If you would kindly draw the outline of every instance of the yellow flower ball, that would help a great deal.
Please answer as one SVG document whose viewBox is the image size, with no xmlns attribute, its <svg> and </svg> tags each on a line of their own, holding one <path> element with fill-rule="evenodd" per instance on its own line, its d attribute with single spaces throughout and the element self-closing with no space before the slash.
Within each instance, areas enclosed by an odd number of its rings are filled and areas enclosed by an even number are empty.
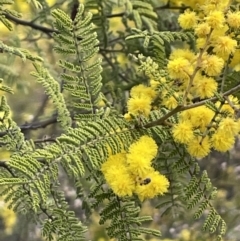
<svg viewBox="0 0 240 241">
<path fill-rule="evenodd" d="M 190 62 L 194 61 L 196 57 L 195 58 L 195 53 L 190 50 L 186 48 L 182 49 L 174 49 L 170 55 L 169 59 L 172 60 L 176 59 L 177 58 L 181 57 L 189 61 Z"/>
<path fill-rule="evenodd" d="M 194 29 L 195 34 L 199 37 L 201 38 L 205 38 L 210 32 L 211 30 L 211 26 L 210 28 L 209 24 L 204 22 L 205 23 L 198 24 Z"/>
<path fill-rule="evenodd" d="M 211 145 L 209 139 L 209 137 L 207 136 L 203 138 L 200 136 L 198 137 L 197 137 L 190 142 L 188 144 L 187 149 L 190 155 L 197 158 L 202 158 L 207 156 L 210 152 Z"/>
<path fill-rule="evenodd" d="M 142 201 L 145 199 L 149 199 L 153 198 L 158 195 L 162 195 L 167 192 L 167 191 L 169 187 L 169 182 L 165 176 L 156 171 L 150 171 L 147 177 L 152 181 L 146 185 L 137 185 L 135 191 L 141 201 Z"/>
<path fill-rule="evenodd" d="M 232 53 L 234 53 L 235 49 L 237 46 L 237 41 L 233 39 L 228 36 L 221 36 L 217 38 L 215 42 L 214 40 L 214 48 L 213 50 L 218 56 L 223 57 L 227 57 Z"/>
<path fill-rule="evenodd" d="M 221 58 L 215 55 L 211 55 L 205 54 L 202 56 L 201 63 L 201 69 L 209 76 L 218 76 L 221 72 L 224 66 L 224 60 Z"/>
<path fill-rule="evenodd" d="M 227 15 L 227 23 L 228 23 L 230 27 L 237 29 L 240 27 L 240 11 L 234 12 L 229 11 Z"/>
<path fill-rule="evenodd" d="M 235 136 L 237 135 L 239 131 L 239 127 L 237 122 L 233 119 L 229 117 L 227 117 L 225 118 L 220 121 L 218 130 L 220 131 L 224 131 L 227 133 L 224 135 L 229 136 Z"/>
<path fill-rule="evenodd" d="M 149 114 L 151 109 L 151 99 L 143 96 L 139 97 L 134 97 L 129 99 L 127 105 L 128 103 L 128 111 L 132 114 L 136 116 L 141 115 L 145 116 L 146 118 Z"/>
<path fill-rule="evenodd" d="M 194 11 L 186 10 L 184 13 L 179 16 L 178 21 L 180 25 L 183 29 L 193 29 L 197 23 L 197 20 L 198 18 L 195 12 Z"/>
<path fill-rule="evenodd" d="M 225 152 L 231 149 L 234 144 L 235 140 L 234 136 L 226 136 L 226 132 L 223 130 L 219 129 L 212 135 L 211 139 L 211 143 L 214 149 L 221 152 Z"/>
<path fill-rule="evenodd" d="M 130 93 L 131 97 L 136 98 L 144 97 L 149 98 L 152 100 L 155 98 L 157 93 L 156 92 L 152 87 L 148 87 L 142 84 L 135 86 L 131 89 Z"/>
<path fill-rule="evenodd" d="M 180 57 L 169 61 L 167 67 L 169 74 L 172 79 L 177 79 L 184 80 L 189 78 L 189 77 L 193 72 L 193 67 L 190 62 L 186 59 L 182 57 Z"/>
<path fill-rule="evenodd" d="M 179 123 L 174 126 L 172 131 L 173 133 L 173 137 L 175 141 L 181 143 L 185 144 L 189 143 L 193 138 L 194 140 L 194 135 L 193 128 L 192 124 L 188 121 L 184 121 Z"/>
<path fill-rule="evenodd" d="M 203 76 L 194 79 L 194 88 L 193 88 L 196 95 L 197 97 L 198 95 L 201 99 L 208 98 L 212 97 L 217 90 L 217 83 L 214 78 Z"/>
<path fill-rule="evenodd" d="M 206 23 L 211 27 L 211 28 L 216 29 L 223 27 L 224 23 L 225 23 L 225 19 L 224 14 L 222 11 L 214 10 L 215 11 L 211 11 L 205 18 Z"/>
</svg>

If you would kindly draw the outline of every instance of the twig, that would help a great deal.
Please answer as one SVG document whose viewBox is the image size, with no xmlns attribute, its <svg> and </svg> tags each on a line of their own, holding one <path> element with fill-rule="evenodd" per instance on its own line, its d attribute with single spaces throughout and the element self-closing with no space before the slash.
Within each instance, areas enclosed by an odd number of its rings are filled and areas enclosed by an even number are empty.
<svg viewBox="0 0 240 241">
<path fill-rule="evenodd" d="M 227 76 L 228 66 L 230 62 L 231 57 L 229 56 L 227 61 L 225 65 L 224 72 L 223 70 L 223 75 L 221 84 L 221 88 L 220 93 L 223 93 L 224 89 L 225 81 Z"/>
<path fill-rule="evenodd" d="M 25 26 L 28 26 L 34 29 L 39 30 L 46 34 L 47 35 L 51 38 L 52 37 L 52 33 L 59 33 L 59 31 L 58 30 L 46 27 L 36 24 L 32 21 L 28 21 L 20 19 L 9 14 L 5 13 L 3 15 L 9 20 L 17 24 Z M 153 11 L 163 10 L 166 9 L 181 10 L 185 10 L 189 7 L 174 6 L 170 6 L 170 5 L 168 2 L 166 5 L 157 7 L 154 8 Z M 121 17 L 125 15 L 125 12 L 119 12 L 121 13 L 110 14 L 106 16 L 108 18 Z"/>
<path fill-rule="evenodd" d="M 52 33 L 59 33 L 59 31 L 54 29 L 49 28 L 39 25 L 36 24 L 31 21 L 26 21 L 15 17 L 11 15 L 5 13 L 4 16 L 9 20 L 17 24 L 25 26 L 28 26 L 34 29 L 39 30 L 46 34 L 50 37 L 52 37 Z"/>
<path fill-rule="evenodd" d="M 32 130 L 42 128 L 48 127 L 47 126 L 52 124 L 57 123 L 57 116 L 54 116 L 50 118 L 43 121 L 41 121 L 33 123 L 27 124 L 29 123 L 24 124 L 20 126 L 21 131 L 32 129 Z"/>
<path fill-rule="evenodd" d="M 117 72 L 116 68 L 110 60 L 105 53 L 101 52 L 101 53 L 103 57 L 106 61 L 111 67 L 114 72 Z M 119 73 L 118 72 L 118 76 L 128 83 L 129 81 L 123 74 Z"/>
<path fill-rule="evenodd" d="M 35 144 L 40 143 L 52 142 L 56 142 L 56 138 L 50 137 L 46 137 L 48 138 L 44 138 L 35 140 L 34 141 Z"/>
<path fill-rule="evenodd" d="M 148 128 L 156 126 L 161 125 L 168 119 L 168 118 L 177 113 L 183 111 L 194 108 L 207 104 L 205 103 L 211 101 L 211 102 L 215 102 L 219 100 L 218 97 L 212 97 L 212 98 L 201 101 L 197 103 L 192 104 L 187 106 L 178 106 L 167 114 L 161 118 L 157 120 L 147 124 L 143 127 Z M 240 90 L 240 84 L 222 94 L 221 96 L 224 98 Z"/>
<path fill-rule="evenodd" d="M 228 96 L 223 97 L 225 98 L 228 103 L 232 108 L 235 112 L 238 112 L 239 110 L 229 98 Z"/>
<path fill-rule="evenodd" d="M 203 55 L 208 46 L 211 34 L 212 34 L 213 28 L 210 33 L 208 35 L 206 39 L 206 42 L 203 47 L 200 51 L 199 55 L 197 59 L 197 63 L 195 68 L 192 74 L 192 75 L 188 76 L 190 77 L 189 83 L 186 90 L 184 95 L 183 98 L 183 104 L 185 104 L 185 102 L 192 86 L 194 79 L 196 75 L 200 69 L 202 58 Z"/>
<path fill-rule="evenodd" d="M 37 122 L 37 123 L 24 124 L 19 126 L 19 127 L 21 130 L 23 132 L 27 130 L 34 130 L 42 128 L 46 128 L 47 126 L 52 124 L 57 123 L 57 117 L 55 116 L 53 117 L 52 117 L 46 120 Z M 14 129 L 10 129 L 7 131 L 0 132 L 0 137 L 6 136 L 5 135 L 9 132 L 14 131 Z"/>
</svg>

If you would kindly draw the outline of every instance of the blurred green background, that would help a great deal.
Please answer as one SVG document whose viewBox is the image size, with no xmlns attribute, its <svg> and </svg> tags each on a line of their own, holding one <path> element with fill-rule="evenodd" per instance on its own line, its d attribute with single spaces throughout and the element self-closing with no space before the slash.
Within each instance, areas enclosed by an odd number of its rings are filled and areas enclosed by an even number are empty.
<svg viewBox="0 0 240 241">
<path fill-rule="evenodd" d="M 7 54 L 1 53 L 0 64 L 0 78 L 3 78 L 6 84 L 12 87 L 15 93 L 7 95 L 7 99 L 12 110 L 11 114 L 14 120 L 21 128 L 26 138 L 32 138 L 38 146 L 48 144 L 43 141 L 60 134 L 55 121 L 48 125 L 49 120 L 54 119 L 54 110 L 51 103 L 46 96 L 43 89 L 29 73 L 34 70 L 31 63 L 23 61 Z M 117 5 L 104 21 L 107 31 L 107 35 L 101 34 L 101 29 L 96 26 L 100 41 L 100 49 L 99 54 L 103 59 L 103 92 L 120 113 L 124 113 L 127 97 L 126 93 L 133 86 L 145 80 L 138 76 L 136 67 L 128 58 L 128 54 L 136 51 L 134 44 L 124 42 L 124 38 L 129 35 L 131 27 L 136 27 L 133 20 L 122 18 L 123 7 L 117 7 L 118 1 L 109 1 L 109 4 Z M 214 152 L 206 159 L 199 161 L 202 170 L 206 169 L 213 183 L 218 189 L 218 194 L 215 200 L 215 207 L 226 221 L 228 230 L 224 241 L 240 241 L 240 191 L 239 187 L 240 181 L 240 142 L 236 139 L 236 143 L 231 152 L 223 154 Z M 158 210 L 154 208 L 156 204 L 155 200 L 143 202 L 142 214 L 153 216 L 153 222 L 145 224 L 161 231 L 163 237 L 159 240 L 192 241 L 201 241 L 214 240 L 215 237 L 201 231 L 203 220 L 193 220 L 192 214 L 186 210 L 174 210 L 166 215 L 162 216 L 164 210 Z M 45 64 L 51 71 L 52 76 L 61 83 L 59 76 L 59 70 L 56 62 L 59 56 L 53 51 L 53 39 L 47 34 L 27 26 L 13 22 L 14 29 L 11 33 L 2 23 L 0 26 L 1 40 L 6 44 L 25 48 L 45 59 Z M 0 241 L 42 241 L 40 225 L 33 222 L 26 216 L 20 216 L 7 208 L 7 204 L 0 200 Z M 37 10 L 22 0 L 16 0 L 12 8 L 22 13 L 22 20 L 53 29 L 53 19 L 49 13 L 53 9 L 59 7 L 70 15 L 74 5 L 74 1 L 56 0 L 40 1 L 43 5 L 43 10 Z M 91 215 L 90 219 L 85 216 L 81 206 L 81 200 L 76 199 L 76 193 L 71 183 L 68 182 L 63 172 L 60 178 L 68 202 L 81 220 L 90 226 L 87 238 L 96 241 L 102 241 L 109 240 L 104 231 L 104 227 L 98 224 L 99 217 L 97 211 Z M 182 11 L 181 7 L 172 9 L 161 7 L 166 5 L 168 1 L 153 1 L 156 9 L 159 5 L 158 16 L 158 31 L 175 31 L 179 30 L 177 22 L 178 13 Z M 2 148 L 0 152 L 0 160 L 7 161 L 11 153 Z M 97 22 L 97 12 L 93 10 L 94 18 Z M 160 239 L 153 239 L 149 237 L 144 237 L 148 240 L 154 241 Z M 174 7 L 179 2 L 170 2 Z M 240 64 L 240 60 L 235 63 Z"/>
</svg>

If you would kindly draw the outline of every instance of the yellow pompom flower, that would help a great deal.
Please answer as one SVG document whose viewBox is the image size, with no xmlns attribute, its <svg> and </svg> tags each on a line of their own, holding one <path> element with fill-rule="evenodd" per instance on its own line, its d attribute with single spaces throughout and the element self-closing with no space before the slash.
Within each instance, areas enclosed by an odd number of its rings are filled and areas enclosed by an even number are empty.
<svg viewBox="0 0 240 241">
<path fill-rule="evenodd" d="M 157 93 L 156 92 L 153 88 L 145 86 L 142 84 L 135 86 L 131 89 L 130 93 L 131 97 L 136 98 L 144 97 L 149 98 L 152 100 L 155 98 Z"/>
<path fill-rule="evenodd" d="M 198 107 L 193 109 L 188 113 L 191 113 L 190 119 L 189 119 L 192 124 L 193 127 L 199 127 L 201 129 L 205 129 L 207 125 L 208 126 L 212 119 L 215 113 L 211 110 L 205 106 L 200 106 Z"/>
<path fill-rule="evenodd" d="M 129 99 L 128 102 L 128 112 L 129 112 L 134 115 L 142 115 L 146 117 L 149 115 L 151 108 L 151 99 L 143 96 L 139 97 L 134 97 Z"/>
<path fill-rule="evenodd" d="M 188 10 L 187 9 L 184 13 L 179 16 L 178 21 L 180 25 L 183 29 L 193 29 L 197 23 L 197 16 L 195 12 Z"/>
<path fill-rule="evenodd" d="M 201 49 L 205 46 L 206 42 L 206 38 L 204 37 L 200 37 L 202 38 L 197 38 L 196 43 L 196 47 L 199 49 Z"/>
<path fill-rule="evenodd" d="M 113 180 L 109 181 L 108 182 L 114 193 L 120 197 L 128 196 L 132 196 L 133 193 L 135 189 L 135 181 L 130 174 L 127 169 L 118 168 L 117 170 L 113 170 L 113 168 L 111 169 L 115 174 L 115 176 Z"/>
<path fill-rule="evenodd" d="M 229 117 L 228 117 L 224 118 L 224 119 L 220 121 L 218 130 L 221 131 L 225 131 L 226 133 L 226 135 L 232 136 L 236 136 L 238 134 L 239 130 L 238 123 L 233 119 Z"/>
<path fill-rule="evenodd" d="M 177 124 L 173 127 L 172 133 L 173 131 L 173 136 L 175 141 L 181 143 L 186 144 L 190 142 L 194 137 L 193 127 L 191 123 L 188 121 L 184 121 Z"/>
<path fill-rule="evenodd" d="M 138 196 L 141 201 L 145 200 L 143 199 L 153 198 L 158 195 L 162 195 L 167 192 L 167 191 L 169 187 L 169 182 L 165 176 L 160 174 L 159 172 L 155 171 L 152 168 L 151 172 L 148 173 L 147 178 L 148 178 L 152 181 L 146 185 L 137 185 L 136 188 L 135 192 Z"/>
<path fill-rule="evenodd" d="M 183 0 L 181 1 L 177 1 L 179 4 L 179 2 L 185 5 L 186 6 L 188 6 L 194 9 L 199 9 L 199 7 L 205 3 L 205 0 L 190 0 L 192 1 L 187 0 Z M 181 6 L 180 4 L 179 6 Z"/>
<path fill-rule="evenodd" d="M 155 141 L 150 137 L 146 135 L 144 135 L 136 142 L 131 145 L 128 152 L 131 154 L 134 153 L 140 153 L 144 151 L 143 155 L 148 159 L 152 160 L 157 154 L 158 150 L 158 147 Z"/>
<path fill-rule="evenodd" d="M 213 51 L 219 56 L 221 57 L 225 57 L 225 58 L 229 56 L 230 54 L 234 52 L 236 47 L 237 47 L 237 41 L 233 39 L 228 36 L 219 36 L 214 42 L 214 47 Z"/>
<path fill-rule="evenodd" d="M 231 149 L 234 144 L 235 141 L 234 136 L 229 135 L 225 135 L 227 134 L 225 130 L 221 130 L 219 129 L 212 135 L 211 139 L 211 143 L 214 149 L 221 152 L 225 152 Z"/>
<path fill-rule="evenodd" d="M 151 167 L 151 162 L 153 158 L 157 155 L 158 147 L 154 140 L 150 137 L 145 135 L 131 145 L 127 154 L 125 152 L 114 155 L 109 156 L 106 162 L 102 164 L 101 170 L 109 186 L 113 191 L 117 195 L 120 197 L 131 196 L 134 194 L 133 193 L 137 194 L 142 201 L 146 198 L 152 198 L 158 195 L 163 195 L 167 190 L 169 186 L 169 183 L 166 177 L 162 175 Z"/>
<path fill-rule="evenodd" d="M 128 169 L 131 174 L 135 177 L 140 176 L 140 177 L 145 175 L 150 171 L 151 167 L 151 160 L 146 158 L 143 156 L 140 155 L 145 152 L 143 151 L 139 153 L 137 154 L 139 155 L 133 154 L 129 154 L 127 155 L 127 159 Z"/>
<path fill-rule="evenodd" d="M 110 179 L 110 181 L 114 179 L 114 173 L 111 169 L 117 168 L 116 167 L 125 169 L 126 163 L 126 154 L 124 153 L 117 153 L 119 154 L 111 155 L 109 156 L 107 160 L 103 163 L 101 167 L 101 171 L 102 171 L 104 175 L 106 180 L 109 181 Z"/>
<path fill-rule="evenodd" d="M 126 196 L 130 196 L 132 195 L 135 188 L 135 181 L 132 177 L 127 168 L 126 163 L 126 155 L 123 153 L 118 153 L 118 154 L 110 156 L 107 161 L 102 164 L 101 170 L 103 173 L 106 180 L 110 187 L 114 192 L 114 193 L 120 197 Z"/>
<path fill-rule="evenodd" d="M 195 33 L 198 37 L 203 38 L 205 37 L 210 33 L 211 29 L 211 27 L 207 24 L 209 23 L 204 23 L 206 22 L 199 24 L 194 28 Z"/>
<path fill-rule="evenodd" d="M 226 24 L 224 24 L 223 27 L 217 29 L 213 29 L 212 33 L 210 38 L 211 42 L 214 42 L 218 37 L 228 35 L 227 33 L 229 29 L 229 26 Z"/>
<path fill-rule="evenodd" d="M 230 27 L 238 29 L 240 26 L 240 11 L 234 12 L 230 12 L 232 11 L 228 12 L 227 17 L 227 23 L 228 23 Z"/>
<path fill-rule="evenodd" d="M 103 173 L 107 173 L 109 168 L 109 167 L 118 165 L 122 165 L 122 166 L 126 165 L 126 153 L 118 153 L 114 155 L 110 155 L 106 161 L 102 164 L 101 170 Z"/>
<path fill-rule="evenodd" d="M 229 3 L 229 0 L 207 0 L 209 1 L 205 1 L 205 3 L 203 7 L 202 8 L 204 11 L 205 15 L 207 15 L 211 12 L 217 10 L 218 10 L 222 12 L 224 12 Z"/>
<path fill-rule="evenodd" d="M 169 59 L 172 60 L 173 60 L 180 57 L 187 59 L 190 63 L 191 62 L 195 60 L 195 53 L 190 50 L 186 48 L 182 49 L 174 49 L 170 55 Z"/>
<path fill-rule="evenodd" d="M 209 76 L 218 76 L 221 72 L 223 68 L 224 64 L 224 60 L 221 58 L 215 55 L 211 55 L 205 54 L 202 57 L 201 65 L 201 69 Z"/>
<path fill-rule="evenodd" d="M 212 97 L 217 90 L 217 83 L 214 78 L 203 76 L 200 77 L 202 78 L 194 79 L 194 90 L 197 97 L 198 95 L 201 99 L 208 98 Z"/>
<path fill-rule="evenodd" d="M 193 114 L 194 109 L 188 109 L 190 110 L 186 110 L 182 112 L 181 112 L 179 116 L 181 121 L 183 122 L 184 121 L 190 121 L 191 123 L 192 112 Z"/>
<path fill-rule="evenodd" d="M 169 61 L 168 65 L 167 66 L 169 74 L 171 78 L 176 79 L 184 80 L 189 78 L 189 77 L 193 72 L 193 67 L 190 62 L 186 59 L 182 57 L 180 57 Z"/>
<path fill-rule="evenodd" d="M 197 137 L 190 142 L 188 144 L 187 149 L 190 155 L 197 158 L 202 158 L 207 156 L 210 152 L 211 145 L 209 140 L 208 136 L 207 136 L 202 139 L 202 137 L 200 136 L 198 137 Z"/>
<path fill-rule="evenodd" d="M 153 158 L 157 155 L 158 147 L 154 140 L 151 137 L 147 136 L 142 136 L 138 141 L 132 144 L 129 148 L 127 155 L 127 162 L 129 170 L 137 176 L 142 176 L 151 169 L 151 162 Z"/>
<path fill-rule="evenodd" d="M 171 96 L 167 98 L 163 98 L 162 104 L 166 107 L 171 110 L 172 109 L 176 108 L 178 105 L 178 103 L 175 97 L 173 96 Z M 178 94 L 176 93 L 175 95 L 177 96 Z"/>
<path fill-rule="evenodd" d="M 216 11 L 211 11 L 205 18 L 206 23 L 211 27 L 211 28 L 216 29 L 223 27 L 225 20 L 224 13 L 222 11 L 214 10 Z"/>
</svg>

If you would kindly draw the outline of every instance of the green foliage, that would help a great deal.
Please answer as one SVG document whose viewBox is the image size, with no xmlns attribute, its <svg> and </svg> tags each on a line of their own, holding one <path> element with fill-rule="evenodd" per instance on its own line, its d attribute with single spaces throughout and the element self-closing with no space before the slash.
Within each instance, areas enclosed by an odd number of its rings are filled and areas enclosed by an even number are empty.
<svg viewBox="0 0 240 241">
<path fill-rule="evenodd" d="M 133 34 L 127 37 L 126 40 L 139 39 L 143 39 L 143 47 L 148 48 L 149 48 L 149 50 L 152 54 L 153 59 L 159 66 L 161 68 L 165 67 L 167 62 L 167 58 L 169 54 L 168 51 L 170 44 L 176 41 L 181 40 L 179 41 L 189 42 L 193 41 L 194 37 L 192 33 L 188 32 L 172 32 L 168 31 L 160 32 L 155 31 L 150 33 L 147 30 L 143 31 L 139 29 L 132 29 L 133 33 Z"/>
<path fill-rule="evenodd" d="M 57 112 L 58 116 L 58 120 L 61 124 L 63 130 L 67 130 L 71 125 L 71 121 L 70 114 L 65 104 L 65 102 L 62 93 L 60 92 L 60 88 L 58 83 L 53 79 L 47 70 L 47 69 L 42 68 L 41 66 L 34 63 L 34 66 L 37 72 L 33 72 L 32 75 L 37 78 L 38 82 L 42 84 L 42 85 L 45 89 L 46 94 L 50 97 L 56 107 Z"/>
<path fill-rule="evenodd" d="M 145 227 L 145 222 L 153 221 L 151 216 L 140 214 L 142 205 L 136 196 L 121 198 L 115 195 L 111 189 L 107 187 L 101 169 L 102 163 L 111 155 L 128 150 L 129 146 L 143 135 L 153 136 L 159 146 L 158 155 L 153 162 L 154 169 L 167 177 L 170 183 L 169 191 L 165 196 L 157 198 L 156 208 L 160 210 L 162 215 L 172 214 L 183 215 L 186 210 L 191 210 L 195 219 L 205 218 L 202 230 L 217 234 L 219 241 L 226 232 L 226 224 L 214 206 L 214 200 L 217 191 L 205 170 L 201 170 L 197 160 L 189 156 L 184 145 L 176 144 L 171 136 L 170 127 L 164 125 L 167 118 L 173 124 L 178 121 L 177 108 L 170 112 L 165 106 L 151 111 L 148 117 L 137 117 L 129 122 L 122 117 L 126 103 L 126 93 L 137 83 L 148 82 L 149 77 L 159 78 L 166 77 L 166 66 L 170 48 L 177 41 L 191 42 L 195 40 L 191 32 L 182 32 L 158 31 L 157 14 L 151 1 L 119 1 L 119 7 L 126 6 L 126 14 L 119 15 L 128 35 L 119 30 L 119 35 L 123 42 L 119 43 L 125 54 L 132 52 L 132 61 L 140 67 L 134 66 L 123 74 L 115 64 L 119 60 L 106 51 L 115 50 L 116 44 L 111 45 L 112 37 L 109 28 L 109 20 L 115 5 L 111 1 L 87 0 L 85 5 L 73 6 L 76 11 L 72 16 L 62 9 L 51 10 L 51 16 L 54 20 L 54 29 L 47 29 L 47 35 L 53 37 L 55 53 L 57 57 L 57 75 L 50 67 L 51 65 L 44 61 L 44 57 L 36 56 L 25 49 L 0 42 L 0 51 L 6 54 L 20 57 L 23 61 L 32 63 L 35 69 L 31 74 L 43 88 L 53 107 L 59 129 L 52 142 L 47 142 L 42 145 L 36 145 L 37 140 L 26 138 L 27 134 L 20 128 L 11 115 L 11 109 L 4 94 L 1 98 L 0 109 L 2 114 L 0 120 L 0 143 L 11 152 L 10 160 L 0 162 L 1 173 L 0 177 L 1 195 L 15 212 L 30 216 L 41 225 L 43 239 L 63 241 L 86 240 L 87 223 L 81 222 L 76 213 L 71 207 L 62 188 L 61 178 L 62 172 L 74 188 L 76 197 L 80 199 L 87 219 L 95 209 L 99 214 L 99 225 L 105 225 L 108 236 L 120 240 L 142 240 L 142 237 L 161 236 L 160 230 Z M 13 1 L 0 1 L 0 20 L 11 31 L 11 23 L 5 16 L 10 15 L 18 19 L 21 15 L 12 10 L 5 10 L 5 4 L 13 4 Z M 226 76 L 225 92 L 231 90 L 239 80 L 239 72 L 234 72 Z M 224 97 L 219 93 L 211 100 L 205 101 L 205 105 L 215 112 L 219 111 L 213 103 L 218 100 L 224 102 Z M 40 8 L 49 10 L 47 3 L 43 1 L 28 1 L 42 13 L 46 13 Z M 162 83 L 157 87 L 161 90 L 166 89 L 166 97 L 172 96 L 176 87 L 167 90 L 166 84 Z M 1 82 L 6 80 L 1 80 L 0 90 L 7 93 L 14 93 L 11 88 Z M 8 68 L 3 64 L 0 68 L 1 73 L 7 78 Z M 136 26 L 131 31 L 126 20 L 132 20 Z M 182 99 L 177 98 L 178 105 L 182 104 Z M 95 11 L 95 13 L 85 11 L 85 9 Z M 110 83 L 112 76 L 117 78 Z M 47 18 L 42 14 L 40 20 Z M 103 59 L 98 56 L 101 52 Z M 53 20 L 47 20 L 50 24 Z"/>
<path fill-rule="evenodd" d="M 79 10 L 73 22 L 67 14 L 60 10 L 54 10 L 52 13 L 56 20 L 55 24 L 60 33 L 54 35 L 55 41 L 59 44 L 55 47 L 55 51 L 62 54 L 66 57 L 69 56 L 70 60 L 59 60 L 59 65 L 64 69 L 64 73 L 61 75 L 62 81 L 62 90 L 67 90 L 73 98 L 73 108 L 76 109 L 75 119 L 83 119 L 85 113 L 87 120 L 91 115 L 94 120 L 96 117 L 95 113 L 99 102 L 101 100 L 100 93 L 102 84 L 101 81 L 101 60 L 97 56 L 98 48 L 97 46 L 98 42 L 96 33 L 93 31 L 93 27 L 91 23 L 92 14 L 89 12 L 85 17 L 83 14 L 84 8 L 81 4 Z"/>
<path fill-rule="evenodd" d="M 13 4 L 15 2 L 12 0 L 1 0 L 0 3 L 0 22 L 1 22 L 11 31 L 13 30 L 11 22 L 6 18 L 6 15 L 8 15 L 19 18 L 22 17 L 20 16 L 22 15 L 17 12 L 13 10 L 8 9 L 6 6 L 9 5 Z"/>
</svg>

